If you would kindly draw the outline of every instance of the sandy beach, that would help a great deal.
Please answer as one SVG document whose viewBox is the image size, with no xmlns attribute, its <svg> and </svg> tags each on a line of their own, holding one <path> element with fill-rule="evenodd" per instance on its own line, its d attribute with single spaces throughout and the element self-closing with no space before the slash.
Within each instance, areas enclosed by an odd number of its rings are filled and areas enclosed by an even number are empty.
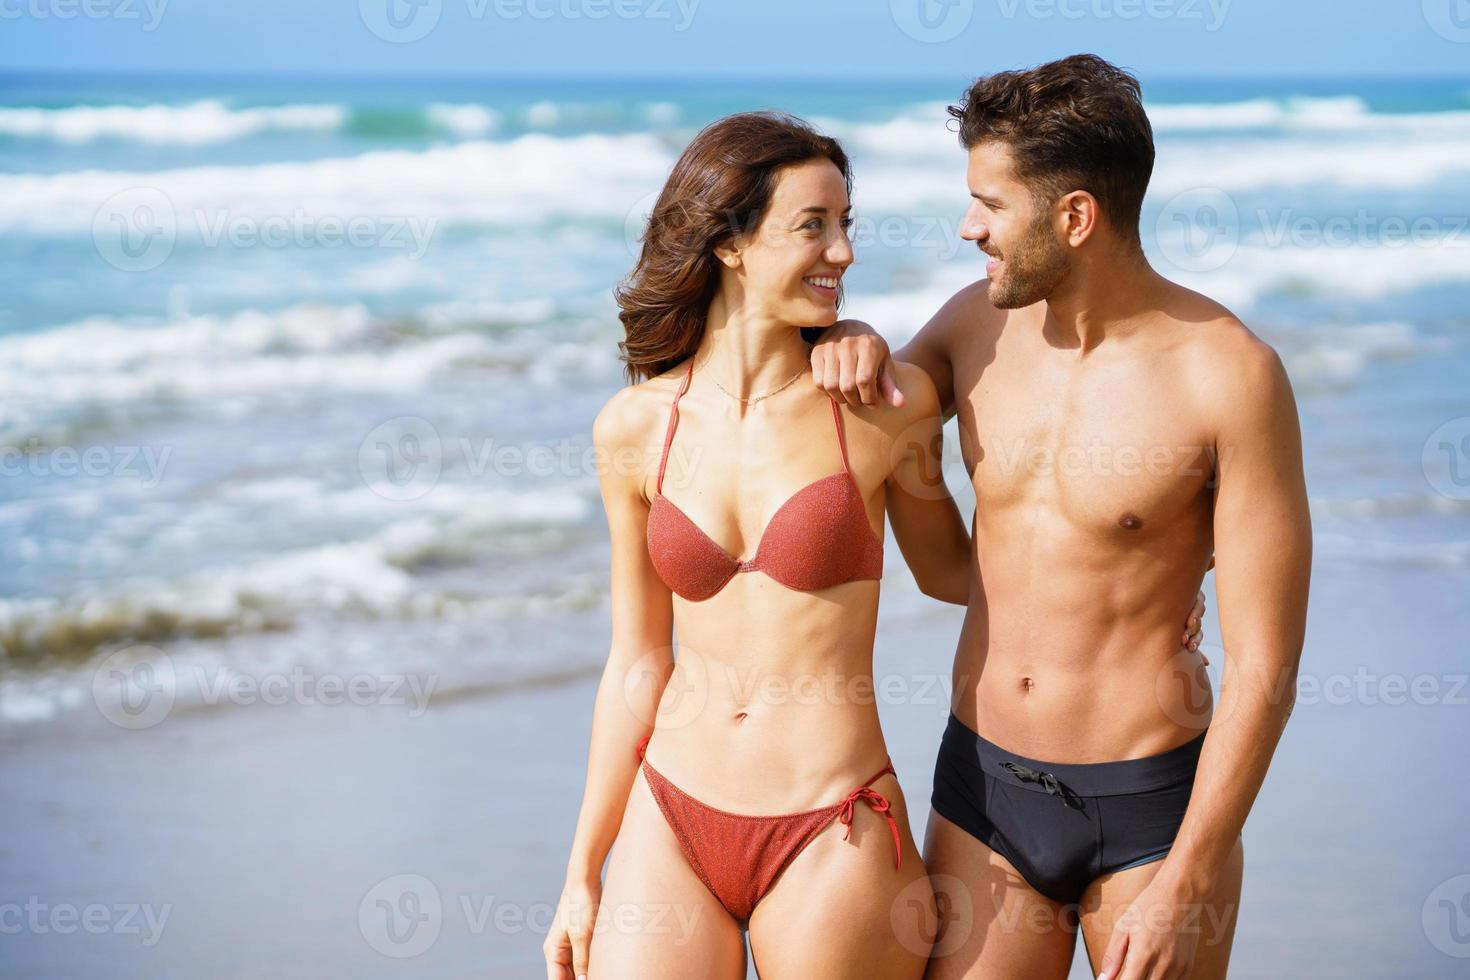
<svg viewBox="0 0 1470 980">
<path fill-rule="evenodd" d="M 0 760 L 0 819 L 8 830 L 0 858 L 8 924 L 23 914 L 30 926 L 5 940 L 5 976 L 142 978 L 539 977 L 539 942 L 559 885 L 580 791 L 595 674 L 562 682 L 433 703 L 421 715 L 404 708 L 247 705 L 180 713 L 144 730 L 126 731 L 107 724 L 6 730 Z M 1448 690 L 1464 660 L 1423 635 L 1423 622 L 1454 613 L 1440 573 L 1418 573 L 1415 605 L 1387 597 L 1373 576 L 1320 569 L 1304 676 L 1325 681 L 1318 697 L 1310 679 L 1246 832 L 1247 876 L 1233 973 L 1249 977 L 1445 977 L 1459 964 L 1443 952 L 1454 936 L 1436 931 L 1432 892 L 1470 867 L 1463 827 L 1466 710 Z M 921 837 L 935 749 L 947 706 L 943 687 L 920 693 L 934 673 L 947 674 L 959 610 L 938 607 L 894 616 L 880 628 L 878 668 L 908 694 L 880 705 L 890 748 Z M 1441 678 L 1441 704 L 1398 704 L 1387 676 Z M 1347 704 L 1327 691 L 1358 684 Z M 1088 977 L 1079 957 L 1072 976 Z"/>
</svg>

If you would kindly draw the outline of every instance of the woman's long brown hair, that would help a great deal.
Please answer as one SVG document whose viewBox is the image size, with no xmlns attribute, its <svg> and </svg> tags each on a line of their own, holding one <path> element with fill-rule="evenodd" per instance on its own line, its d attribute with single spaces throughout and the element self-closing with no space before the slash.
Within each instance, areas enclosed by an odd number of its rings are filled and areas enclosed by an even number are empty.
<svg viewBox="0 0 1470 980">
<path fill-rule="evenodd" d="M 720 280 L 715 248 L 739 234 L 754 231 L 771 201 L 779 168 L 825 157 L 838 167 L 851 192 L 851 167 L 839 142 L 823 135 L 798 118 L 784 113 L 763 111 L 729 115 L 705 127 L 681 154 L 652 209 L 636 266 L 615 292 L 626 337 L 618 346 L 630 383 L 660 375 L 693 354 L 702 339 L 707 312 Z"/>
</svg>

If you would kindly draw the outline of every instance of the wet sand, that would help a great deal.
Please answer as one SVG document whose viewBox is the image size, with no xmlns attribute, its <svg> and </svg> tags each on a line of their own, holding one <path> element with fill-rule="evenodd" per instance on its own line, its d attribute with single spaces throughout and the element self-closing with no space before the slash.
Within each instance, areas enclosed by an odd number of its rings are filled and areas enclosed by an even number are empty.
<svg viewBox="0 0 1470 980">
<path fill-rule="evenodd" d="M 173 717 L 150 729 L 18 727 L 0 731 L 0 873 L 6 906 L 3 974 L 30 978 L 217 978 L 540 977 L 540 938 L 560 884 L 580 791 L 596 676 L 588 674 L 561 683 L 433 704 L 421 715 L 395 708 L 249 706 Z M 1470 868 L 1464 833 L 1467 709 L 1450 690 L 1466 669 L 1462 637 L 1429 636 L 1429 624 L 1459 621 L 1454 571 L 1329 569 L 1318 571 L 1305 675 L 1338 682 L 1348 699 L 1322 692 L 1300 702 L 1246 832 L 1247 877 L 1233 973 L 1245 977 L 1444 977 L 1466 961 L 1447 954 L 1456 938 L 1435 897 Z M 948 703 L 941 691 L 880 707 L 891 751 L 922 840 L 933 759 Z M 960 610 L 937 607 L 885 618 L 878 643 L 878 673 L 947 675 Z M 1439 678 L 1438 703 L 1399 703 L 1383 676 Z M 1087 977 L 1080 951 L 1073 977 Z"/>
</svg>

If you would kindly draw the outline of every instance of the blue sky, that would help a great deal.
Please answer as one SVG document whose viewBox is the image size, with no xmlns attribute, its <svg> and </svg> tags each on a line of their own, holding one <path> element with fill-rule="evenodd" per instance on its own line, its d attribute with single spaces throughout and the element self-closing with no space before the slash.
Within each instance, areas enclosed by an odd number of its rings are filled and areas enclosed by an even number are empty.
<svg viewBox="0 0 1470 980">
<path fill-rule="evenodd" d="M 1470 74 L 1470 0 L 848 0 L 195 0 L 0 0 L 0 66 L 18 68 L 276 72 L 717 75 L 790 76 L 954 75 L 1035 63 L 1066 53 L 1088 49 L 1149 76 Z"/>
</svg>

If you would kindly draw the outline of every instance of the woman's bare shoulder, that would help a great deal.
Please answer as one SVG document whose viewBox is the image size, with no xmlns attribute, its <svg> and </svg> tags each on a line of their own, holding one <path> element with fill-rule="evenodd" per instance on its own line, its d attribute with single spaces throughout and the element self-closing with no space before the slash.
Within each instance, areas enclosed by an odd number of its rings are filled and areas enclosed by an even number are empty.
<svg viewBox="0 0 1470 980">
<path fill-rule="evenodd" d="M 684 365 L 680 364 L 657 376 L 624 386 L 611 395 L 599 411 L 593 425 L 593 440 L 596 445 L 606 448 L 642 445 L 655 435 L 661 436 L 673 399 L 681 381 Z"/>
<path fill-rule="evenodd" d="M 892 362 L 896 384 L 904 397 L 904 405 L 895 407 L 885 400 L 876 405 L 855 409 L 859 416 L 890 436 L 895 437 L 919 423 L 938 416 L 940 412 L 939 400 L 934 383 L 925 370 L 911 363 L 896 360 Z"/>
</svg>

